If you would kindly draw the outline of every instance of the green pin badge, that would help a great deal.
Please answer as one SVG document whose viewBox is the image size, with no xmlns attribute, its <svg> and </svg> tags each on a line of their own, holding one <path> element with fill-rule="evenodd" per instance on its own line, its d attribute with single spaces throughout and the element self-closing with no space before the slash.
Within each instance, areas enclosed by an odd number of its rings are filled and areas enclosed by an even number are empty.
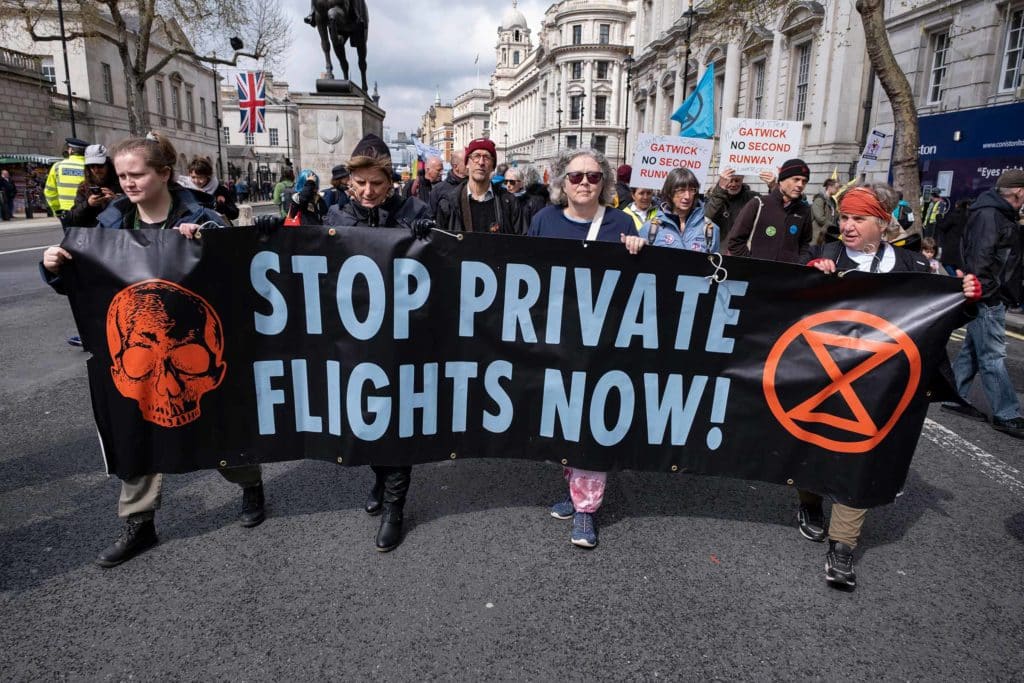
<svg viewBox="0 0 1024 683">
<path fill-rule="evenodd" d="M 769 237 L 773 237 L 776 235 L 777 231 L 775 227 L 776 226 L 768 226 L 765 231 L 766 235 Z"/>
</svg>

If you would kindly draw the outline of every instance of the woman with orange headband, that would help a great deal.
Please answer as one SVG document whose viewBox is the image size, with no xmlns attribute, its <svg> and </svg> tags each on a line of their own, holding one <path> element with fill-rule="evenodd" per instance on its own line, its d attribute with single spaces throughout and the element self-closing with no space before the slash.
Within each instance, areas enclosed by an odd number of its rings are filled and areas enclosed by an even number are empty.
<svg viewBox="0 0 1024 683">
<path fill-rule="evenodd" d="M 807 264 L 829 274 L 854 270 L 873 273 L 904 272 L 930 272 L 929 261 L 917 253 L 884 242 L 883 236 L 891 220 L 891 212 L 898 202 L 898 195 L 890 185 L 879 183 L 850 189 L 840 200 L 840 241 L 815 248 L 814 257 Z M 852 590 L 857 585 L 853 565 L 853 555 L 867 511 L 836 503 L 832 505 L 830 522 L 826 532 L 821 495 L 798 489 L 800 501 L 798 520 L 801 534 L 810 540 L 819 542 L 829 538 L 829 549 L 826 556 L 826 579 L 830 584 Z M 977 300 L 981 294 L 980 282 L 973 274 L 963 277 L 963 294 L 969 300 Z"/>
</svg>

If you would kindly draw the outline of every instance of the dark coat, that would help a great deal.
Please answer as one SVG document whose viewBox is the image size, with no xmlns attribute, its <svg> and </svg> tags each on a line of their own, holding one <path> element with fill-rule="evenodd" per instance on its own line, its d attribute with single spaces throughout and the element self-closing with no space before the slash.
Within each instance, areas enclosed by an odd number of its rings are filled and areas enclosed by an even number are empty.
<svg viewBox="0 0 1024 683">
<path fill-rule="evenodd" d="M 935 231 L 938 244 L 941 249 L 941 257 L 942 263 L 955 269 L 963 269 L 962 250 L 962 243 L 964 231 L 968 217 L 968 211 L 966 207 L 955 208 L 940 219 L 936 225 Z"/>
<path fill-rule="evenodd" d="M 435 217 L 439 227 L 450 232 L 484 232 L 488 231 L 486 226 L 465 226 L 463 218 L 462 198 L 468 196 L 468 179 L 463 181 L 440 199 Z M 516 197 L 502 188 L 491 185 L 498 208 L 497 213 L 498 233 L 524 235 L 529 224 L 523 221 L 520 205 Z"/>
<path fill-rule="evenodd" d="M 730 195 L 716 183 L 707 192 L 705 198 L 705 216 L 717 224 L 724 234 L 729 234 L 737 216 L 750 200 L 759 195 L 746 184 L 742 185 L 740 192 L 735 195 Z"/>
<path fill-rule="evenodd" d="M 1001 302 L 1010 307 L 1019 305 L 1022 300 L 1022 266 L 1020 226 L 1016 223 L 1018 212 L 993 188 L 982 193 L 970 207 L 962 242 L 962 257 L 964 270 L 977 276 L 982 286 L 982 304 L 995 305 Z"/>
<path fill-rule="evenodd" d="M 328 212 L 328 208 L 323 199 L 319 194 L 315 185 L 311 183 L 307 183 L 300 192 L 293 193 L 287 217 L 293 218 L 298 215 L 301 225 L 323 225 Z"/>
<path fill-rule="evenodd" d="M 408 228 L 411 221 L 422 218 L 429 218 L 429 208 L 425 203 L 414 197 L 404 198 L 395 193 L 374 209 L 368 209 L 361 206 L 355 201 L 351 201 L 343 206 L 333 205 L 328 212 L 325 221 L 325 225 L 342 227 L 353 226 L 363 227 Z"/>
<path fill-rule="evenodd" d="M 432 216 L 436 216 L 437 206 L 442 196 L 450 192 L 461 183 L 465 181 L 466 177 L 460 177 L 450 172 L 444 181 L 435 184 L 431 190 L 429 201 L 429 205 Z"/>
<path fill-rule="evenodd" d="M 807 262 L 813 234 L 813 223 L 810 207 L 804 199 L 795 200 L 784 206 L 781 192 L 776 188 L 763 198 L 756 198 L 748 203 L 737 216 L 729 233 L 726 246 L 728 254 L 781 262 L 796 263 Z"/>
<path fill-rule="evenodd" d="M 435 183 L 432 183 L 424 177 L 417 177 L 406 182 L 403 188 L 402 195 L 406 197 L 414 196 L 424 203 L 429 205 L 431 193 Z"/>
<path fill-rule="evenodd" d="M 89 187 L 96 186 L 110 189 L 115 196 L 124 194 L 112 166 L 107 173 L 105 180 L 101 183 L 95 184 L 88 178 L 81 183 L 77 189 L 74 206 L 64 217 L 62 223 L 66 227 L 78 226 L 83 227 L 94 227 L 100 214 L 106 206 L 93 207 L 88 204 L 90 194 Z"/>
<path fill-rule="evenodd" d="M 534 215 L 546 206 L 550 204 L 550 197 L 549 188 L 542 183 L 535 183 L 526 188 L 525 192 L 517 197 L 521 208 L 523 223 L 528 227 Z"/>
</svg>

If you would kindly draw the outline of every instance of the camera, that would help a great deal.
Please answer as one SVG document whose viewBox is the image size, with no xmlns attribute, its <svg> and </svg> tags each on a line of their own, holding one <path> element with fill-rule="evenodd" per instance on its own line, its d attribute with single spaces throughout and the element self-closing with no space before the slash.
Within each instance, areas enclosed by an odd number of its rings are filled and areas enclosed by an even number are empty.
<svg viewBox="0 0 1024 683">
<path fill-rule="evenodd" d="M 103 193 L 102 188 L 98 186 L 89 186 L 88 190 L 91 195 L 102 195 Z"/>
</svg>

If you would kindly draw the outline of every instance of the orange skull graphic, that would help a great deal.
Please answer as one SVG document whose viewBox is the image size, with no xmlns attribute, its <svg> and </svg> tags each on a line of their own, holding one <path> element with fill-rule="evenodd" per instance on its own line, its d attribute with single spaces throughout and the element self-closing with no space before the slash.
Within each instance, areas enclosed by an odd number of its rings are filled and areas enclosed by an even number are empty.
<svg viewBox="0 0 1024 683">
<path fill-rule="evenodd" d="M 122 395 L 137 401 L 143 418 L 160 426 L 174 428 L 190 423 L 200 417 L 200 401 L 203 395 L 219 386 L 225 374 L 223 327 L 218 314 L 202 297 L 174 283 L 158 279 L 149 279 L 126 287 L 113 298 L 107 311 L 106 326 L 108 346 L 113 363 L 111 373 L 115 386 Z"/>
</svg>

